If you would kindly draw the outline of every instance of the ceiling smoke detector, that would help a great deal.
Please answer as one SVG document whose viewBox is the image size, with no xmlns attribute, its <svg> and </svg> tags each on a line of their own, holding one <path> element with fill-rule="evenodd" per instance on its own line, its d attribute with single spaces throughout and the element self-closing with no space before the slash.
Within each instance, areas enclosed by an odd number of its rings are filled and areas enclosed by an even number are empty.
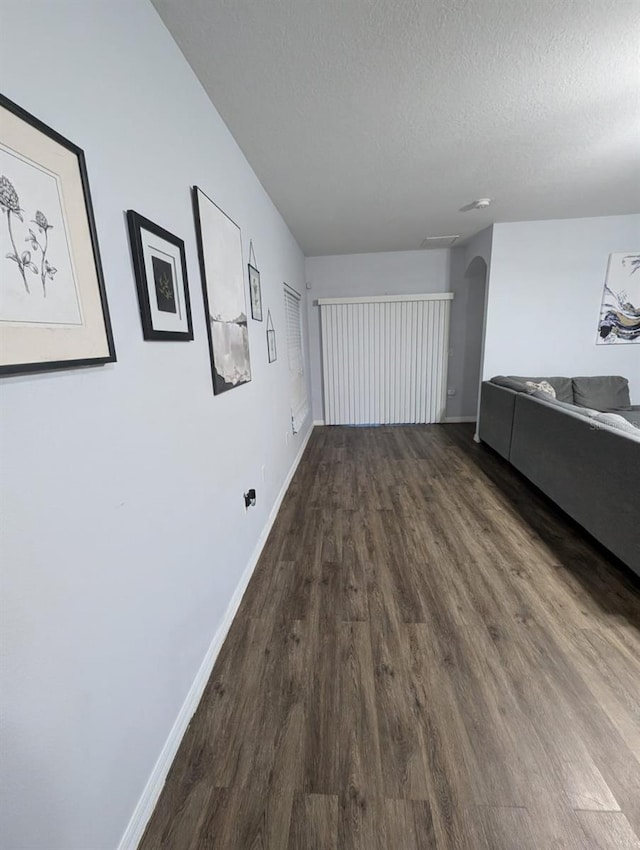
<svg viewBox="0 0 640 850">
<path fill-rule="evenodd" d="M 460 238 L 459 235 L 450 235 L 446 236 L 442 236 L 426 237 L 421 243 L 420 247 L 423 249 L 441 249 L 450 247 Z"/>
<path fill-rule="evenodd" d="M 462 207 L 459 211 L 464 212 L 475 210 L 480 210 L 488 208 L 492 202 L 492 198 L 481 198 L 475 200 L 468 204 Z"/>
</svg>

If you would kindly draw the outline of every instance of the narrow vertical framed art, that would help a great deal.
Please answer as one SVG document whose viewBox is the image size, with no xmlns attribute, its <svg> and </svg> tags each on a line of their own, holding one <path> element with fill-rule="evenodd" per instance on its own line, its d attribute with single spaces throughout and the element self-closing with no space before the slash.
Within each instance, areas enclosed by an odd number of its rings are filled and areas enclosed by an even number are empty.
<svg viewBox="0 0 640 850">
<path fill-rule="evenodd" d="M 257 267 L 257 263 L 253 246 L 253 243 L 250 239 L 249 252 L 248 274 L 251 312 L 252 319 L 259 321 L 263 321 L 263 317 L 261 287 L 260 273 Z"/>
<path fill-rule="evenodd" d="M 251 370 L 240 227 L 198 187 L 193 187 L 193 200 L 203 291 L 203 299 L 207 325 L 214 394 L 219 394 L 251 381 Z"/>
<path fill-rule="evenodd" d="M 259 321 L 263 321 L 261 292 L 260 273 L 250 262 L 248 266 L 252 319 Z"/>
<path fill-rule="evenodd" d="M 267 317 L 266 334 L 267 340 L 268 363 L 274 363 L 277 359 L 276 336 L 270 311 L 269 309 Z"/>
</svg>

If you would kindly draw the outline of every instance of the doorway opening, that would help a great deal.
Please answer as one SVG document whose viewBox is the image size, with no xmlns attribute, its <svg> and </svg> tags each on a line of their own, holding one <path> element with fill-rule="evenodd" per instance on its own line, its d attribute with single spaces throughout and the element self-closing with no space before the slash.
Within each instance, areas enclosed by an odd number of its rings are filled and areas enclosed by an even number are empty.
<svg viewBox="0 0 640 850">
<path fill-rule="evenodd" d="M 482 371 L 487 279 L 487 264 L 482 257 L 476 256 L 467 267 L 464 277 L 467 293 L 467 310 L 466 333 L 463 373 L 463 398 L 467 401 L 470 410 L 476 411 L 478 406 L 480 386 L 482 378 Z"/>
</svg>

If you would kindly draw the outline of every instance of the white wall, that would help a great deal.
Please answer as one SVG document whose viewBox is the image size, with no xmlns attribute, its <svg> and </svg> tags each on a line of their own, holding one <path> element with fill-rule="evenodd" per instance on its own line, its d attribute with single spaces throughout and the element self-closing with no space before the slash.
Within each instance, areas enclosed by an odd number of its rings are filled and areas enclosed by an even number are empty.
<svg viewBox="0 0 640 850">
<path fill-rule="evenodd" d="M 608 217 L 498 224 L 494 225 L 489 284 L 483 375 L 485 379 L 497 374 L 536 375 L 560 375 L 620 374 L 630 378 L 632 399 L 640 404 L 640 345 L 596 345 L 599 312 L 609 253 L 638 251 L 640 247 L 640 214 Z"/>
<path fill-rule="evenodd" d="M 306 279 L 312 290 L 308 292 L 309 330 L 313 415 L 315 420 L 324 420 L 322 381 L 320 321 L 320 310 L 316 303 L 318 298 L 393 294 L 412 294 L 450 291 L 449 276 L 450 254 L 448 250 L 425 250 L 419 251 L 373 253 L 311 257 L 306 259 Z M 456 311 L 455 301 L 452 310 L 452 318 Z M 452 319 L 452 336 L 454 332 L 454 323 Z"/>
<path fill-rule="evenodd" d="M 5 379 L 2 384 L 2 543 L 1 597 L 3 730 L 0 845 L 10 850 L 115 850 L 237 584 L 305 435 L 284 442 L 290 423 L 282 280 L 304 291 L 304 257 L 151 5 L 144 0 L 40 0 L 23 3 L 1 0 L 2 42 L 0 73 L 4 93 L 85 150 L 118 360 L 106 367 Z M 245 261 L 251 237 L 262 274 L 264 309 L 271 308 L 278 337 L 279 361 L 268 366 L 264 323 L 249 322 L 253 382 L 220 396 L 213 397 L 190 193 L 197 183 L 242 226 Z M 196 341 L 188 343 L 143 342 L 123 210 L 133 208 L 185 240 Z M 241 495 L 248 486 L 257 487 L 258 505 L 245 514 Z"/>
</svg>

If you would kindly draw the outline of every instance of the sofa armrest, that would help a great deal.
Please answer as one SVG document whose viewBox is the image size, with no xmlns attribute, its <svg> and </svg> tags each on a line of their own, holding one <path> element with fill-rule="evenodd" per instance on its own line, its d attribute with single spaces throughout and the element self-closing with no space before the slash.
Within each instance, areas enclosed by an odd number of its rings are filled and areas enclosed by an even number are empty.
<svg viewBox="0 0 640 850">
<path fill-rule="evenodd" d="M 513 465 L 614 554 L 640 575 L 640 438 L 598 422 L 591 418 L 523 394 L 516 397 L 510 458 Z"/>
<path fill-rule="evenodd" d="M 478 425 L 478 438 L 490 446 L 504 458 L 508 460 L 510 456 L 511 440 L 515 401 L 518 394 L 514 391 L 487 381 L 482 383 L 481 390 L 481 398 Z"/>
</svg>

